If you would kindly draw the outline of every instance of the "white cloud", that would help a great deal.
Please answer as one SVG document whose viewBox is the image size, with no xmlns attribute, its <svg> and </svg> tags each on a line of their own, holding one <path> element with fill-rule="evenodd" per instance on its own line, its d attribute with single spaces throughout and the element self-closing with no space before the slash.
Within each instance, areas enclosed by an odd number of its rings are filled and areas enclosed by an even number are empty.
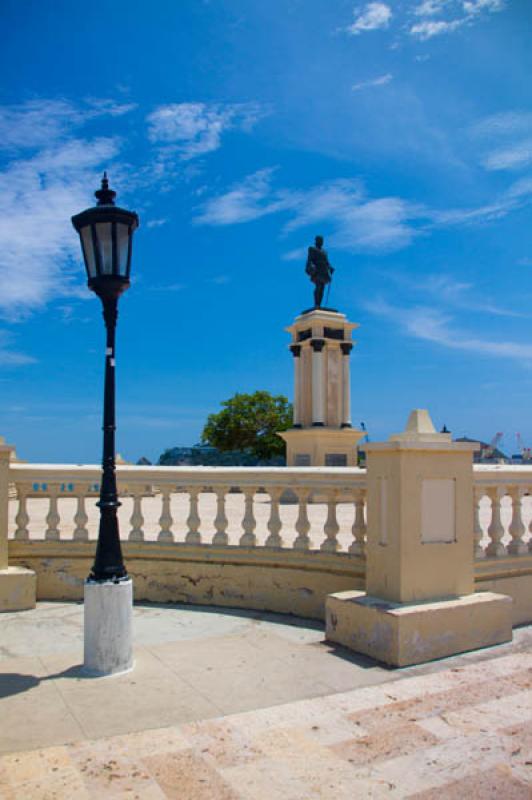
<svg viewBox="0 0 532 800">
<path fill-rule="evenodd" d="M 152 142 L 168 146 L 183 160 L 189 160 L 220 148 L 222 134 L 231 129 L 249 131 L 258 120 L 267 112 L 257 104 L 209 104 L 198 102 L 178 103 L 159 106 L 147 116 L 148 136 Z"/>
<path fill-rule="evenodd" d="M 6 318 L 15 319 L 53 298 L 78 295 L 81 290 L 82 269 L 79 242 L 70 222 L 70 216 L 91 204 L 90 190 L 97 187 L 100 173 L 118 154 L 119 140 L 109 138 L 85 139 L 67 138 L 70 111 L 66 114 L 64 101 L 36 101 L 25 105 L 0 109 L 1 125 L 10 147 L 25 151 L 23 157 L 13 152 L 0 175 L 0 310 Z M 73 128 L 80 124 L 73 109 Z M 30 148 L 37 152 L 27 153 Z"/>
<path fill-rule="evenodd" d="M 459 225 L 479 225 L 501 218 L 530 201 L 532 197 L 532 178 L 524 178 L 514 183 L 501 195 L 491 203 L 471 208 L 433 209 L 396 196 L 369 198 L 361 182 L 353 179 L 339 179 L 323 182 L 307 189 L 274 188 L 272 179 L 275 169 L 268 168 L 257 171 L 230 187 L 228 191 L 205 200 L 197 209 L 193 223 L 219 226 L 245 223 L 276 213 L 284 213 L 288 218 L 282 229 L 285 234 L 303 227 L 327 225 L 331 230 L 335 247 L 353 252 L 364 251 L 389 252 L 406 247 L 418 236 L 425 235 L 435 228 Z M 288 251 L 283 258 L 291 261 L 300 251 Z"/>
<path fill-rule="evenodd" d="M 274 169 L 267 168 L 258 171 L 250 175 L 223 194 L 208 199 L 201 207 L 200 213 L 195 217 L 194 221 L 199 224 L 220 225 L 226 225 L 251 221 L 288 207 L 285 200 L 280 197 L 268 199 L 272 195 L 271 180 Z"/>
<path fill-rule="evenodd" d="M 492 115 L 479 121 L 470 128 L 470 133 L 473 138 L 482 141 L 484 152 L 481 157 L 481 163 L 488 170 L 509 170 L 523 168 L 532 163 L 532 113 L 528 111 L 511 111 Z"/>
<path fill-rule="evenodd" d="M 453 276 L 443 273 L 426 275 L 423 279 L 414 279 L 409 275 L 394 272 L 390 277 L 400 286 L 407 289 L 410 297 L 418 295 L 422 296 L 425 300 L 429 297 L 440 305 L 452 308 L 504 317 L 521 317 L 528 316 L 516 311 L 502 307 L 482 298 L 474 285 L 470 283 L 457 280 Z"/>
<path fill-rule="evenodd" d="M 506 0 L 463 0 L 462 6 L 464 11 L 468 14 L 477 14 L 483 11 L 494 13 L 501 11 L 505 8 Z"/>
<path fill-rule="evenodd" d="M 12 350 L 10 346 L 14 337 L 10 332 L 4 330 L 0 330 L 0 366 L 22 366 L 34 363 L 36 363 L 36 359 L 24 353 Z"/>
<path fill-rule="evenodd" d="M 152 219 L 147 221 L 146 226 L 148 228 L 156 228 L 161 227 L 168 223 L 168 218 L 160 218 L 158 219 Z"/>
<path fill-rule="evenodd" d="M 357 83 L 352 86 L 352 91 L 358 91 L 364 89 L 373 87 L 377 87 L 385 85 L 389 83 L 393 80 L 393 75 L 389 72 L 378 77 Z"/>
<path fill-rule="evenodd" d="M 423 0 L 414 10 L 414 15 L 421 18 L 436 17 L 450 7 L 455 16 L 447 19 L 426 19 L 411 26 L 409 34 L 423 41 L 440 35 L 454 32 L 465 25 L 469 25 L 478 20 L 482 13 L 494 13 L 502 11 L 506 5 L 505 0 Z"/>
<path fill-rule="evenodd" d="M 480 356 L 484 355 L 516 359 L 521 362 L 525 361 L 532 362 L 532 345 L 510 341 L 495 341 L 483 338 L 459 329 L 454 324 L 453 317 L 437 309 L 424 306 L 417 306 L 409 308 L 395 306 L 383 301 L 375 301 L 365 305 L 369 311 L 379 316 L 388 318 L 398 323 L 406 334 L 418 339 L 431 342 L 447 348 L 469 352 Z"/>
<path fill-rule="evenodd" d="M 423 21 L 412 26 L 410 30 L 410 34 L 423 41 L 445 33 L 450 33 L 456 30 L 465 24 L 469 20 L 466 18 L 462 18 L 448 21 L 441 20 L 429 21 Z"/>
<path fill-rule="evenodd" d="M 387 4 L 380 2 L 371 2 L 367 4 L 362 12 L 357 14 L 354 22 L 349 26 L 345 30 L 352 35 L 357 35 L 362 32 L 380 29 L 388 27 L 392 14 L 391 8 Z"/>
<path fill-rule="evenodd" d="M 532 163 L 532 137 L 508 146 L 491 151 L 483 161 L 485 168 L 489 170 L 502 170 L 513 169 L 523 167 Z"/>
<path fill-rule="evenodd" d="M 532 132 L 532 112 L 526 111 L 508 111 L 491 115 L 481 120 L 471 127 L 470 131 L 473 136 L 485 138 L 509 136 Z"/>
<path fill-rule="evenodd" d="M 433 16 L 438 14 L 449 4 L 449 0 L 423 0 L 414 10 L 414 14 L 417 16 Z"/>
<path fill-rule="evenodd" d="M 108 99 L 93 99 L 81 106 L 76 106 L 65 100 L 38 99 L 15 105 L 0 107 L 0 149 L 9 151 L 44 147 L 64 139 L 75 129 L 91 119 L 101 116 L 120 116 L 134 109 L 136 104 L 118 104 Z"/>
<path fill-rule="evenodd" d="M 333 229 L 335 247 L 352 251 L 363 250 L 390 251 L 406 246 L 418 233 L 410 222 L 423 215 L 423 210 L 398 197 L 367 198 L 362 184 L 355 180 L 336 180 L 319 184 L 306 190 L 272 189 L 273 169 L 264 169 L 247 177 L 224 194 L 211 198 L 204 203 L 195 219 L 197 224 L 225 225 L 246 222 L 274 213 L 284 212 L 290 216 L 283 230 L 288 232 L 307 226 L 326 223 Z"/>
</svg>

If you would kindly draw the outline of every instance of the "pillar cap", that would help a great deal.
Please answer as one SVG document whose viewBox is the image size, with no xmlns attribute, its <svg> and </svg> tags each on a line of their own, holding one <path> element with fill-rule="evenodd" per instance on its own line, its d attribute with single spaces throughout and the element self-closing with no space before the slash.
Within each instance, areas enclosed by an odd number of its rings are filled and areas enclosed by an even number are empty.
<svg viewBox="0 0 532 800">
<path fill-rule="evenodd" d="M 438 433 L 435 428 L 429 413 L 427 409 L 413 409 L 410 414 L 405 429 L 402 433 L 394 434 L 389 437 L 389 442 L 416 442 L 451 443 L 452 438 L 450 433 Z"/>
</svg>

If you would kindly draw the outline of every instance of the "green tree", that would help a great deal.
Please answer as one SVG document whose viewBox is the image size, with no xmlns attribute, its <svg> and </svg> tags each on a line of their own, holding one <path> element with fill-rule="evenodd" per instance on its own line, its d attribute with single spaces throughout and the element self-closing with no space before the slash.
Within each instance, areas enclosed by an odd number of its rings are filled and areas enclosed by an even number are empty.
<svg viewBox="0 0 532 800">
<path fill-rule="evenodd" d="M 222 403 L 222 410 L 209 416 L 202 432 L 202 442 L 217 448 L 221 451 L 237 450 L 248 451 L 253 454 L 260 460 L 266 460 L 275 456 L 284 455 L 285 444 L 281 438 L 276 436 L 276 432 L 288 429 L 292 424 L 292 407 L 287 398 L 281 395 L 273 397 L 268 391 L 257 391 L 253 394 L 238 393 Z"/>
</svg>

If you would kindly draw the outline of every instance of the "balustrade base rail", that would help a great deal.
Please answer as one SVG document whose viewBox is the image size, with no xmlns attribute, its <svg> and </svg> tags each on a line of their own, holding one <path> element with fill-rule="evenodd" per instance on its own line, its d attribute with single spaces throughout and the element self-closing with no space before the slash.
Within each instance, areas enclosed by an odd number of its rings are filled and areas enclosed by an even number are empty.
<svg viewBox="0 0 532 800">
<path fill-rule="evenodd" d="M 181 602 L 244 608 L 293 614 L 323 620 L 325 599 L 328 593 L 363 587 L 365 583 L 365 561 L 354 554 L 206 545 L 168 544 L 160 542 L 125 542 L 124 555 L 128 570 L 134 581 L 134 596 L 136 601 L 164 602 Z M 33 540 L 29 541 L 10 541 L 9 546 L 10 564 L 24 566 L 37 572 L 37 600 L 82 600 L 83 585 L 94 556 L 94 546 L 91 542 Z"/>
</svg>

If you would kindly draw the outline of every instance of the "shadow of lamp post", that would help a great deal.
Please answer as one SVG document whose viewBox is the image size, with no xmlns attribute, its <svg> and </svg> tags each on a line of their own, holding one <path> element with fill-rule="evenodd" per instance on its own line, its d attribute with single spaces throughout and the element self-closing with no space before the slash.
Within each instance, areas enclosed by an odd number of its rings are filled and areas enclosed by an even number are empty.
<svg viewBox="0 0 532 800">
<path fill-rule="evenodd" d="M 133 234 L 140 223 L 137 214 L 114 205 L 116 193 L 110 189 L 105 172 L 100 189 L 96 191 L 97 205 L 72 217 L 72 224 L 79 234 L 89 288 L 97 294 L 102 302 L 106 334 L 102 476 L 99 502 L 100 522 L 95 560 L 85 584 L 84 597 L 84 665 L 87 671 L 104 675 L 123 671 L 132 667 L 132 643 L 131 630 L 133 589 L 123 561 L 118 527 L 117 510 L 120 505 L 117 495 L 115 464 L 115 335 L 119 297 L 129 287 Z"/>
</svg>

